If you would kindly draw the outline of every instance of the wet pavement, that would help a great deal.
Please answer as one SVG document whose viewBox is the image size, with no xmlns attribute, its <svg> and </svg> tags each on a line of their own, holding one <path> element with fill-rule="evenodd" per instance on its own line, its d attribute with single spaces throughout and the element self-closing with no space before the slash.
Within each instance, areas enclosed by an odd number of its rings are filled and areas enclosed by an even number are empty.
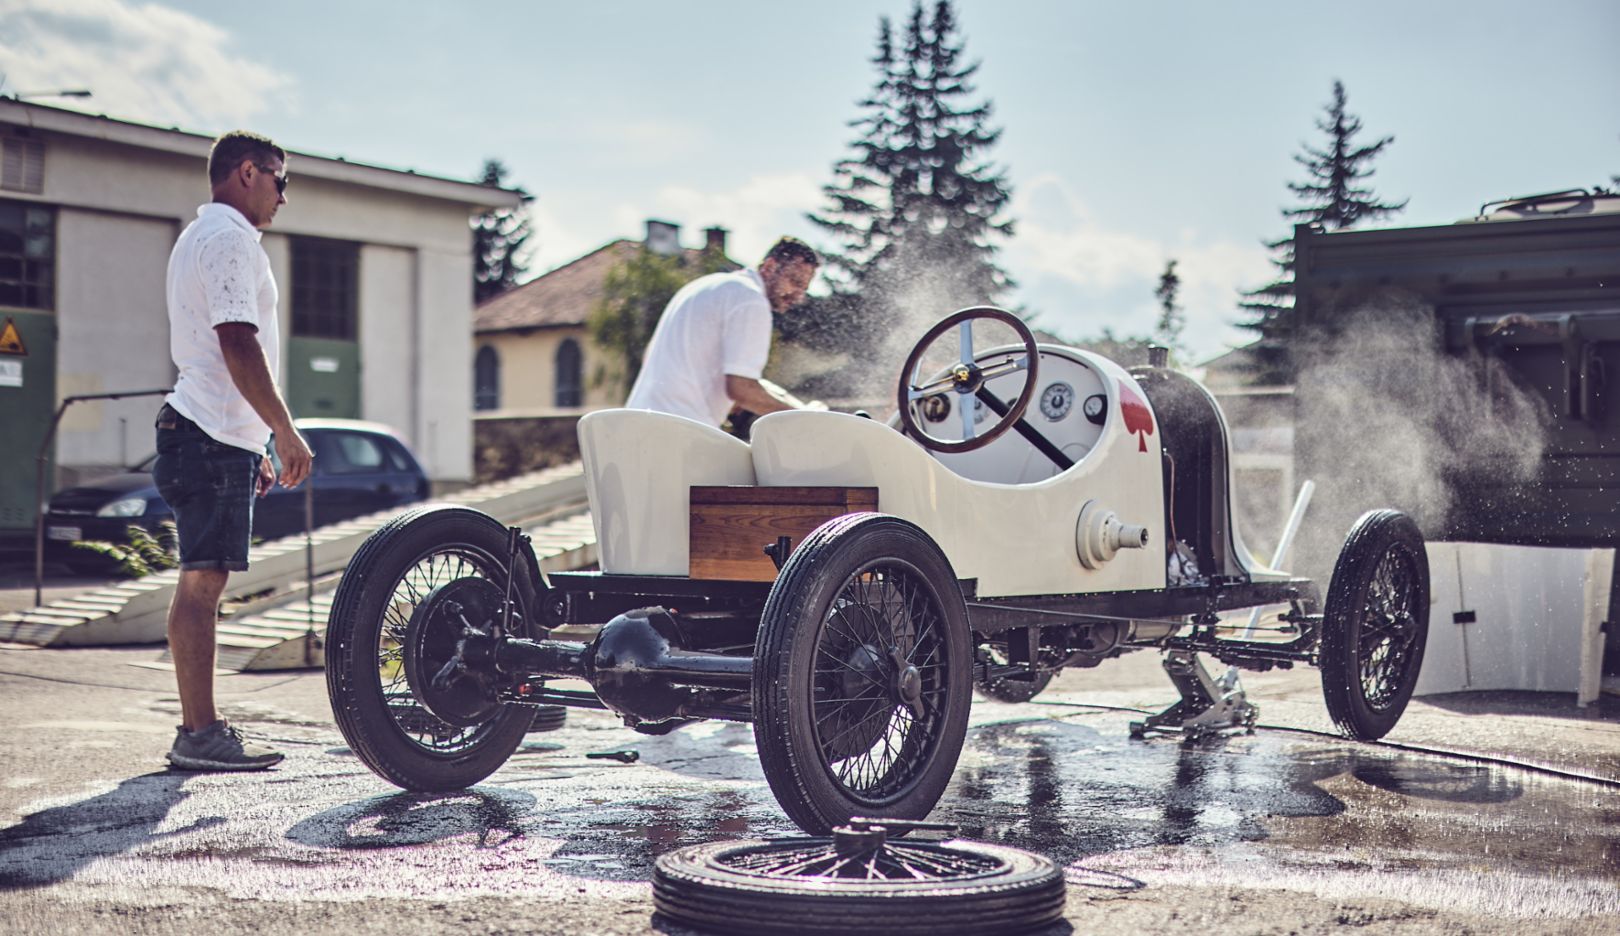
<svg viewBox="0 0 1620 936">
<path fill-rule="evenodd" d="M 648 879 L 657 854 L 705 841 L 793 834 L 761 776 L 750 726 L 708 721 L 656 738 L 629 732 L 604 713 L 574 710 L 561 730 L 532 735 L 505 767 L 479 787 L 454 795 L 405 794 L 373 776 L 345 746 L 330 719 L 321 673 L 223 677 L 222 708 L 239 723 L 289 752 L 283 765 L 264 775 L 181 774 L 160 769 L 177 709 L 168 673 L 126 665 L 156 655 L 152 650 L 0 651 L 0 759 L 0 932 L 266 930 L 308 931 L 641 932 L 653 927 Z M 1327 727 L 1311 671 L 1248 678 L 1265 723 L 1291 728 L 1187 744 L 1173 738 L 1131 740 L 1127 725 L 1140 709 L 1169 703 L 1171 691 L 1150 654 L 1138 654 L 1099 670 L 1067 674 L 1033 704 L 975 703 L 973 728 L 951 787 L 933 818 L 958 822 L 960 836 L 1039 851 L 1066 867 L 1069 923 L 1050 932 L 1325 932 L 1348 926 L 1369 932 L 1614 933 L 1620 924 L 1620 700 L 1607 698 L 1601 711 L 1576 710 L 1561 696 L 1445 697 L 1416 703 L 1390 740 L 1514 759 L 1608 779 L 1610 783 L 1310 734 Z M 629 750 L 640 755 L 632 764 L 585 755 Z"/>
</svg>

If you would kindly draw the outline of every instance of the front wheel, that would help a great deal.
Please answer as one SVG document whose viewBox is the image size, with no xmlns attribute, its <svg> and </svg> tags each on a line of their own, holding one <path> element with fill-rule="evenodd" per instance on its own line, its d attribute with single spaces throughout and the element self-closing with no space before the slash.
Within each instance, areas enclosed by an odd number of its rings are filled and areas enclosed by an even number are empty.
<svg viewBox="0 0 1620 936">
<path fill-rule="evenodd" d="M 756 741 L 763 771 L 779 803 L 794 822 L 811 833 L 824 833 L 856 816 L 920 820 L 942 796 L 962 748 L 971 700 L 971 649 L 965 605 L 949 562 L 932 540 L 915 525 L 891 516 L 863 512 L 831 520 L 811 534 L 786 562 L 767 600 L 756 642 L 753 705 Z"/>
<path fill-rule="evenodd" d="M 1320 655 L 1320 668 L 1326 707 L 1341 732 L 1349 737 L 1364 740 L 1380 739 L 1394 727 L 1407 706 L 1419 675 L 1427 639 L 1429 603 L 1429 573 L 1423 538 L 1412 518 L 1397 510 L 1378 510 L 1363 515 L 1352 528 L 1335 566 L 1325 605 Z"/>
<path fill-rule="evenodd" d="M 435 691 L 428 684 L 452 651 L 456 635 L 447 631 L 447 620 L 468 617 L 477 625 L 497 620 L 506 589 L 508 542 L 506 530 L 492 518 L 471 509 L 440 506 L 418 509 L 390 521 L 368 538 L 346 570 L 334 598 L 326 640 L 326 677 L 335 719 L 350 748 L 373 771 L 398 786 L 415 791 L 449 791 L 470 787 L 498 769 L 519 745 L 537 717 L 530 707 L 502 704 L 494 698 L 499 685 L 494 673 L 463 672 Z M 523 624 L 525 588 L 514 588 L 514 631 Z"/>
</svg>

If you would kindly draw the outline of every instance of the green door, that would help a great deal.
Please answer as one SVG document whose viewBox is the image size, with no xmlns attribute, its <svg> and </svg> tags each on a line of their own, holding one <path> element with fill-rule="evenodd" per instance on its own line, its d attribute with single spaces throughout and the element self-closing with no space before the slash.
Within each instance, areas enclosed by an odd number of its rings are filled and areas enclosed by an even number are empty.
<svg viewBox="0 0 1620 936">
<path fill-rule="evenodd" d="M 31 542 L 36 514 L 36 457 L 50 425 L 56 400 L 56 323 L 54 315 L 0 306 L 0 415 L 1 436 L 0 443 L 0 541 Z M 52 494 L 51 472 L 53 459 L 48 452 L 45 494 Z"/>
<path fill-rule="evenodd" d="M 291 334 L 286 351 L 286 397 L 294 417 L 357 418 L 361 417 L 359 336 L 358 331 L 359 244 L 296 235 L 291 238 L 292 310 Z"/>
<path fill-rule="evenodd" d="M 358 341 L 327 338 L 303 337 L 295 335 L 289 339 L 287 351 L 286 397 L 293 415 L 298 418 L 318 417 L 359 418 L 361 413 L 359 368 L 360 357 Z"/>
</svg>

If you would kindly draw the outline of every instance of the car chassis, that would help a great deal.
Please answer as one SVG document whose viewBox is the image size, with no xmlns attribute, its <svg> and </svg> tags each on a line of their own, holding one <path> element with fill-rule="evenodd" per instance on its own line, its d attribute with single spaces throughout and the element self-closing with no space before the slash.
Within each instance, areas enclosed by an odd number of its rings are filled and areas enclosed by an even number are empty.
<svg viewBox="0 0 1620 936">
<path fill-rule="evenodd" d="M 1061 668 L 1094 666 L 1130 650 L 1159 649 L 1180 701 L 1132 726 L 1133 735 L 1170 731 L 1193 737 L 1252 726 L 1257 714 L 1232 673 L 1212 678 L 1199 653 L 1251 671 L 1305 664 L 1321 667 L 1327 709 L 1346 736 L 1376 739 L 1394 726 L 1412 693 L 1427 636 L 1428 577 L 1422 539 L 1410 518 L 1391 510 L 1369 512 L 1349 533 L 1324 604 L 1314 582 L 1262 568 L 1247 558 L 1231 519 L 1225 423 L 1212 397 L 1194 382 L 1161 366 L 1126 371 L 1088 352 L 1037 344 L 1023 323 L 1002 310 L 975 307 L 947 317 L 918 343 L 902 375 L 895 428 L 847 414 L 787 412 L 757 422 L 753 449 L 679 417 L 619 410 L 587 415 L 580 430 L 604 571 L 542 574 L 526 534 L 462 506 L 419 507 L 384 524 L 356 554 L 335 596 L 326 645 L 328 684 L 336 719 L 354 752 L 379 775 L 409 790 L 465 789 L 499 768 L 522 741 L 538 704 L 610 709 L 641 733 L 662 734 L 696 718 L 752 722 L 764 775 L 788 816 L 806 831 L 823 834 L 855 818 L 921 820 L 943 795 L 965 737 L 973 686 L 999 699 L 1030 699 Z M 697 576 L 697 551 L 672 550 L 655 529 L 687 492 L 694 528 L 709 446 L 741 445 L 766 483 L 719 485 L 728 490 L 879 490 L 897 512 L 835 508 L 805 536 L 758 535 L 792 509 L 763 506 L 764 525 L 743 525 L 734 534 L 771 564 L 758 580 Z M 980 452 L 998 439 L 1042 453 L 1057 474 L 1031 482 L 964 482 L 952 474 L 990 463 Z M 1020 338 L 1015 346 L 974 354 L 970 328 L 985 318 L 1007 324 Z M 949 330 L 960 331 L 961 359 L 921 381 L 925 350 Z M 1041 543 L 1043 525 L 1074 531 L 1066 558 L 1033 546 L 1012 562 L 1008 543 Z M 905 438 L 920 442 L 933 460 L 894 480 L 908 453 L 864 457 Z M 1285 605 L 1262 639 L 1221 613 Z M 635 471 L 636 453 L 670 438 L 678 461 Z M 1042 400 L 1046 434 L 1025 420 L 1041 371 L 1058 373 Z M 960 502 L 989 505 L 966 533 L 941 519 Z M 1125 523 L 1100 500 L 1138 505 L 1148 523 Z M 1164 466 L 1163 474 L 1105 467 L 1145 455 Z M 1074 387 L 1096 389 L 1080 421 Z M 997 418 L 989 432 L 975 428 L 986 408 Z M 555 686 L 557 679 L 584 679 L 590 690 Z M 936 490 L 926 508 L 916 507 L 922 489 Z M 1063 445 L 1062 431 L 1086 436 Z"/>
</svg>

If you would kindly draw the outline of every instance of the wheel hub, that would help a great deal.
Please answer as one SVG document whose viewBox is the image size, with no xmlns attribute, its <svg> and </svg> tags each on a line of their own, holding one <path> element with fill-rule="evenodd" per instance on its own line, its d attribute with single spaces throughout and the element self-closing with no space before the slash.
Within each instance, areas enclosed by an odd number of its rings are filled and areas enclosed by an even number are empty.
<svg viewBox="0 0 1620 936">
<path fill-rule="evenodd" d="M 981 369 L 975 364 L 963 364 L 959 363 L 950 370 L 953 383 L 952 389 L 957 393 L 964 395 L 976 393 L 983 383 Z"/>
<path fill-rule="evenodd" d="M 828 629 L 829 642 L 822 649 L 836 664 L 823 696 L 825 706 L 816 713 L 825 753 L 834 762 L 858 756 L 870 750 L 887 730 L 895 701 L 894 676 L 890 655 L 877 642 L 888 630 L 882 619 L 870 609 L 856 604 L 841 608 L 839 624 Z"/>
<path fill-rule="evenodd" d="M 405 633 L 403 659 L 408 686 L 418 702 L 440 720 L 457 727 L 472 727 L 490 719 L 501 707 L 496 698 L 497 676 L 487 651 L 493 643 L 493 630 L 506 597 L 500 588 L 486 578 L 470 576 L 448 582 L 431 591 L 413 613 Z"/>
</svg>

